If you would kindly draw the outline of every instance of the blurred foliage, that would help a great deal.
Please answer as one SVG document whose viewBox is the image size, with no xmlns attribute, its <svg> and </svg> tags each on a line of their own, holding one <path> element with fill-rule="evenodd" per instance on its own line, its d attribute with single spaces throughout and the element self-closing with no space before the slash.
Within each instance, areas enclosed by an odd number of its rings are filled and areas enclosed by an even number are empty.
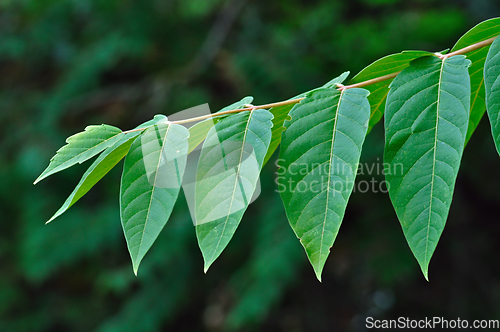
<svg viewBox="0 0 500 332">
<path fill-rule="evenodd" d="M 262 196 L 250 206 L 232 242 L 206 276 L 185 201 L 179 201 L 172 217 L 145 260 L 138 277 L 133 274 L 119 220 L 118 201 L 120 167 L 112 171 L 91 192 L 55 222 L 45 226 L 44 222 L 56 211 L 79 180 L 87 165 L 75 167 L 43 181 L 36 188 L 31 185 L 66 138 L 89 124 L 107 123 L 127 130 L 159 113 L 167 115 L 208 101 L 213 112 L 247 95 L 254 95 L 257 104 L 282 100 L 320 85 L 348 69 L 354 74 L 379 57 L 406 49 L 437 51 L 451 47 L 461 34 L 484 19 L 500 15 L 500 4 L 494 0 L 355 0 L 351 1 L 329 0 L 224 1 L 220 0 L 1 0 L 0 5 L 0 195 L 3 220 L 0 224 L 0 331 L 235 331 L 363 331 L 365 316 L 383 318 L 439 316 L 449 319 L 491 319 L 499 317 L 500 287 L 496 253 L 500 249 L 499 200 L 500 162 L 491 139 L 485 118 L 466 150 L 447 226 L 431 266 L 430 284 L 424 281 L 409 250 L 386 194 L 356 192 L 350 201 L 340 234 L 325 268 L 322 284 L 318 283 L 295 236 L 288 225 L 275 185 L 273 159 L 262 174 Z M 383 150 L 383 129 L 380 123 L 368 136 L 362 162 L 380 164 Z M 372 180 L 368 174 L 357 181 Z"/>
</svg>

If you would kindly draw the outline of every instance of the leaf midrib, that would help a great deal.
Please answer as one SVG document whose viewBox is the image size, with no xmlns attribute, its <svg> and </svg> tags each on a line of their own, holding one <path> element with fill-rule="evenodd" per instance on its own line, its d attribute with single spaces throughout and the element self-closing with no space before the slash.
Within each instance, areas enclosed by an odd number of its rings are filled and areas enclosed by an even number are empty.
<svg viewBox="0 0 500 332">
<path fill-rule="evenodd" d="M 340 106 L 345 90 L 342 90 L 340 94 L 336 109 L 336 113 L 334 119 L 334 125 L 332 137 L 330 153 L 329 157 L 330 165 L 327 184 L 327 192 L 325 208 L 325 214 L 324 218 L 320 244 L 319 253 L 319 258 L 317 264 L 317 272 L 321 267 L 321 259 L 324 235 L 325 231 L 327 217 L 328 213 L 329 203 L 329 195 L 330 191 L 331 173 L 332 173 L 331 166 L 335 141 L 337 122 L 338 124 L 338 117 L 340 109 Z"/>
<path fill-rule="evenodd" d="M 252 109 L 249 113 L 248 119 L 246 124 L 243 138 L 242 143 L 240 156 L 235 177 L 235 183 L 232 191 L 231 200 L 229 208 L 224 225 L 223 229 L 216 246 L 212 254 L 210 261 L 213 261 L 225 232 L 235 197 L 235 192 L 238 182 L 239 175 L 241 167 L 241 161 L 243 157 L 245 143 L 248 131 L 249 126 L 253 113 L 256 109 Z"/>
<path fill-rule="evenodd" d="M 68 163 L 70 163 L 74 160 L 79 157 L 86 152 L 99 146 L 107 142 L 112 139 L 117 137 L 124 133 L 121 131 L 107 139 L 103 140 L 99 143 L 98 144 L 84 150 L 80 153 L 65 161 L 56 166 L 47 172 L 41 175 L 35 182 L 35 184 L 43 179 L 49 175 L 46 174 L 53 174 L 56 172 L 55 170 L 59 169 L 64 166 Z M 75 149 L 74 147 L 70 147 L 71 142 L 67 141 L 68 145 L 65 147 Z M 57 153 L 53 158 L 55 159 L 57 155 Z M 81 133 L 85 133 L 85 131 Z M 49 166 L 50 168 L 50 163 Z"/>
<path fill-rule="evenodd" d="M 104 139 L 99 143 L 89 148 L 85 149 L 81 152 L 66 161 L 62 163 L 55 167 L 59 167 L 71 161 L 85 153 L 85 152 L 95 148 L 105 143 L 123 133 L 121 130 L 120 132 L 118 132 L 114 135 L 106 139 Z M 72 147 L 69 145 L 73 142 L 69 141 L 68 142 L 68 146 L 67 144 L 66 149 L 77 149 L 76 147 Z M 85 131 L 81 133 L 83 134 L 86 132 Z M 109 132 L 109 130 L 105 129 L 105 130 Z"/>
<path fill-rule="evenodd" d="M 167 127 L 163 141 L 163 143 L 161 147 L 157 165 L 155 170 L 156 170 L 153 186 L 151 193 L 150 200 L 148 206 L 147 213 L 144 225 L 144 229 L 143 229 L 140 242 L 138 246 L 137 258 L 140 254 L 140 249 L 141 249 L 148 222 L 151 209 L 152 202 L 154 197 L 155 190 L 158 177 L 158 170 L 162 159 L 163 153 L 165 147 L 165 143 L 167 139 L 169 131 L 172 125 L 168 123 Z"/>
<path fill-rule="evenodd" d="M 433 160 L 433 167 L 431 177 L 431 191 L 429 209 L 429 215 L 427 228 L 426 243 L 426 247 L 424 257 L 424 261 L 427 265 L 427 260 L 430 230 L 432 214 L 432 209 L 434 184 L 435 176 L 436 156 L 438 136 L 438 132 L 440 115 L 440 105 L 441 89 L 442 77 L 444 69 L 444 65 L 447 59 L 443 59 L 441 64 L 440 73 L 438 84 L 438 95 L 436 105 L 436 122 L 434 143 Z"/>
</svg>

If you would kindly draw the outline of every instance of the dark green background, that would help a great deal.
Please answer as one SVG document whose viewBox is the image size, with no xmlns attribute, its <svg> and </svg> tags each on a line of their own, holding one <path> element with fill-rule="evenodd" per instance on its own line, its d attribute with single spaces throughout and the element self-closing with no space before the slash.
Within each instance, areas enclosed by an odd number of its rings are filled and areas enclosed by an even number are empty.
<svg viewBox="0 0 500 332">
<path fill-rule="evenodd" d="M 84 129 L 85 125 L 107 123 L 127 130 L 159 113 L 166 115 L 208 102 L 213 112 L 247 95 L 254 95 L 256 104 L 283 100 L 320 85 L 349 69 L 352 76 L 377 58 L 406 49 L 438 51 L 451 47 L 465 31 L 483 20 L 500 15 L 500 4 L 496 0 L 429 1 L 367 0 L 337 1 L 273 0 L 92 0 L 1 0 L 0 5 L 0 191 L 1 208 L 0 237 L 0 331 L 364 331 L 364 318 L 371 315 L 379 319 L 442 317 L 446 319 L 500 319 L 500 270 L 498 259 L 500 232 L 500 159 L 495 150 L 485 117 L 466 149 L 446 229 L 430 265 L 430 282 L 426 282 L 408 247 L 386 193 L 353 193 L 341 230 L 319 283 L 288 223 L 274 181 L 274 157 L 261 176 L 263 193 L 249 208 L 234 239 L 206 275 L 185 201 L 180 199 L 169 222 L 141 265 L 138 277 L 134 277 L 119 218 L 118 196 L 121 164 L 64 215 L 45 227 L 45 223 L 71 192 L 88 165 L 79 165 L 53 176 L 34 187 L 32 183 L 67 137 Z M 383 128 L 380 122 L 366 139 L 362 162 L 380 163 L 383 155 Z"/>
</svg>

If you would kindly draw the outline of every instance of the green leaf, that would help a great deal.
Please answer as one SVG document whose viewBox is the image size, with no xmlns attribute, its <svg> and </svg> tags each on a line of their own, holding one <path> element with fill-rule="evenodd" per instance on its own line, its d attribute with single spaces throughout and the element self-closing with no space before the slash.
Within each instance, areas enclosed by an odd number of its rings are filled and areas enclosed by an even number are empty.
<svg viewBox="0 0 500 332">
<path fill-rule="evenodd" d="M 340 92 L 335 89 L 321 89 L 314 91 L 292 109 L 290 113 L 291 119 L 285 122 L 286 129 L 282 135 L 277 183 L 291 226 L 304 248 L 319 280 L 325 263 L 340 227 L 350 195 L 353 189 L 362 146 L 367 132 L 370 110 L 370 106 L 367 98 L 369 94 L 368 90 L 354 88 Z"/>
<path fill-rule="evenodd" d="M 100 180 L 126 155 L 134 139 L 142 132 L 139 131 L 133 132 L 127 133 L 117 142 L 112 146 L 107 148 L 94 162 L 84 174 L 76 187 L 61 207 L 47 222 L 47 224 L 65 212 L 82 197 Z M 167 119 L 164 115 L 156 115 L 153 119 L 140 125 L 136 129 L 144 128 L 146 127 Z"/>
<path fill-rule="evenodd" d="M 484 75 L 486 95 L 486 103 L 488 115 L 490 121 L 492 133 L 497 151 L 500 155 L 500 38 L 496 38 L 489 50 L 484 69 Z"/>
<path fill-rule="evenodd" d="M 207 119 L 199 122 L 190 127 L 189 128 L 190 137 L 189 138 L 189 148 L 188 152 L 191 153 L 206 137 L 211 128 L 223 117 L 221 116 Z M 251 104 L 254 98 L 248 95 L 241 100 L 225 107 L 214 114 L 230 110 L 240 109 L 245 107 L 245 105 Z"/>
<path fill-rule="evenodd" d="M 269 148 L 266 155 L 264 159 L 264 163 L 265 165 L 272 156 L 279 145 L 281 141 L 282 132 L 286 129 L 283 126 L 284 121 L 288 118 L 289 113 L 295 104 L 290 104 L 274 107 L 269 110 L 273 115 L 272 126 L 272 135 Z"/>
<path fill-rule="evenodd" d="M 484 78 L 483 69 L 490 45 L 480 49 L 467 53 L 467 57 L 472 63 L 469 69 L 471 84 L 471 99 L 470 118 L 466 140 L 466 145 L 479 123 L 486 110 L 485 101 Z M 466 34 L 461 37 L 453 48 L 452 52 L 493 37 L 500 34 L 500 18 L 495 18 L 483 22 L 470 29 Z"/>
<path fill-rule="evenodd" d="M 205 263 L 205 272 L 226 247 L 235 232 L 255 190 L 258 179 L 271 138 L 272 115 L 268 110 L 259 109 L 251 111 L 236 113 L 219 121 L 210 131 L 203 145 L 197 169 L 195 189 L 195 222 L 198 241 Z"/>
<path fill-rule="evenodd" d="M 95 161 L 84 174 L 76 187 L 61 207 L 47 222 L 47 224 L 65 212 L 82 197 L 118 163 L 125 157 L 129 150 L 130 146 L 135 139 L 136 134 L 134 137 L 124 137 L 113 146 L 106 149 Z"/>
<path fill-rule="evenodd" d="M 479 124 L 486 110 L 485 95 L 485 91 L 484 80 L 482 80 L 480 86 L 476 91 L 471 93 L 471 107 L 470 112 L 468 129 L 467 131 L 465 145 L 467 145 L 475 130 Z M 472 90 L 472 83 L 471 85 L 471 92 Z M 473 88 L 477 88 L 476 86 Z"/>
<path fill-rule="evenodd" d="M 402 52 L 386 56 L 374 62 L 366 67 L 351 80 L 348 84 L 354 84 L 398 72 L 409 66 L 411 61 L 423 56 L 430 55 L 431 53 L 424 51 L 404 51 Z M 371 106 L 371 112 L 368 132 L 382 119 L 383 113 L 383 108 L 389 89 L 389 85 L 393 79 L 388 79 L 388 80 L 373 84 L 366 87 L 366 89 L 370 91 L 369 101 Z"/>
<path fill-rule="evenodd" d="M 206 137 L 208 133 L 217 121 L 217 118 L 210 118 L 203 121 L 201 121 L 190 127 L 189 130 L 190 135 L 188 141 L 189 148 L 187 153 L 191 153 Z"/>
<path fill-rule="evenodd" d="M 286 105 L 283 105 L 271 108 L 270 111 L 274 116 L 273 120 L 272 135 L 271 142 L 267 153 L 264 160 L 264 164 L 266 164 L 273 154 L 279 145 L 281 141 L 281 135 L 284 129 L 283 125 L 284 121 L 288 118 L 288 114 L 295 104 L 290 104 Z M 317 88 L 307 92 L 298 95 L 290 99 L 296 99 L 304 97 L 309 93 L 323 88 L 331 88 L 336 89 L 338 84 L 342 84 L 351 72 L 347 71 L 323 85 L 321 88 Z"/>
<path fill-rule="evenodd" d="M 386 165 L 390 166 L 385 171 L 390 197 L 408 243 L 421 268 L 426 279 L 428 279 L 428 265 L 444 228 L 452 198 L 455 183 L 463 151 L 469 118 L 470 96 L 470 81 L 468 73 L 470 62 L 463 56 L 454 56 L 442 61 L 437 57 L 431 56 L 414 60 L 410 66 L 401 72 L 392 83 L 387 100 L 385 123 L 386 139 L 384 157 Z"/>
<path fill-rule="evenodd" d="M 118 128 L 104 124 L 102 125 L 94 125 L 86 127 L 84 131 L 69 137 L 66 141 L 68 144 L 64 146 L 57 151 L 56 155 L 51 158 L 49 165 L 35 181 L 34 184 L 55 173 L 70 167 L 78 163 L 82 163 L 98 154 L 107 148 L 115 144 L 122 137 L 122 131 Z"/>
<path fill-rule="evenodd" d="M 135 275 L 141 261 L 165 225 L 171 213 L 178 196 L 186 164 L 187 157 L 189 132 L 184 126 L 167 123 L 158 124 L 148 128 L 133 142 L 125 159 L 124 169 L 121 182 L 120 204 L 122 225 L 133 265 Z"/>
</svg>

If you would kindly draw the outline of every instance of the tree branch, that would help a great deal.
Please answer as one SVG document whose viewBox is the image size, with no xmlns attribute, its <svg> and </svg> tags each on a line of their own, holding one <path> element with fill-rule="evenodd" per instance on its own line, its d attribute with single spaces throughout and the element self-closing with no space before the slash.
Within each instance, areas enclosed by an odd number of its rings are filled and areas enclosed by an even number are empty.
<svg viewBox="0 0 500 332">
<path fill-rule="evenodd" d="M 188 119 L 170 122 L 174 124 L 179 124 L 203 120 L 214 117 L 218 117 L 224 115 L 257 109 L 265 109 L 284 105 L 295 104 L 306 98 L 298 98 L 279 102 L 256 106 L 252 106 L 244 108 L 226 111 Z M 457 55 L 463 55 L 492 44 L 493 42 L 498 36 L 493 37 L 458 50 L 444 55 L 439 53 L 434 54 L 442 60 Z M 365 81 L 350 85 L 345 86 L 341 84 L 337 84 L 337 88 L 339 91 L 343 91 L 347 89 L 364 87 L 394 78 L 401 72 L 399 71 Z M 239 0 L 242 3 L 247 0 Z M 124 133 L 131 132 L 132 131 L 128 131 Z"/>
</svg>

